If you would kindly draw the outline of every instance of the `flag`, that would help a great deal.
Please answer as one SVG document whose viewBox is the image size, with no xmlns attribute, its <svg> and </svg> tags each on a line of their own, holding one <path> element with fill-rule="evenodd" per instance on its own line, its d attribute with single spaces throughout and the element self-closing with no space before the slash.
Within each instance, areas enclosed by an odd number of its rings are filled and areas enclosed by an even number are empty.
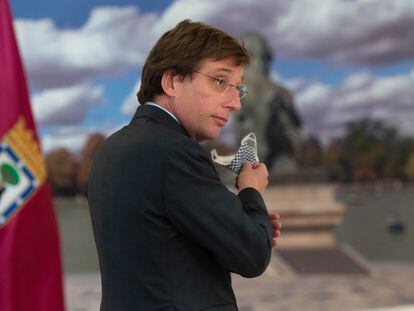
<svg viewBox="0 0 414 311">
<path fill-rule="evenodd" d="M 53 208 L 50 189 L 48 185 L 44 162 L 41 154 L 37 132 L 31 111 L 25 77 L 14 33 L 11 14 L 7 0 L 0 0 L 0 311 L 60 311 L 64 310 L 62 277 L 58 231 Z"/>
</svg>

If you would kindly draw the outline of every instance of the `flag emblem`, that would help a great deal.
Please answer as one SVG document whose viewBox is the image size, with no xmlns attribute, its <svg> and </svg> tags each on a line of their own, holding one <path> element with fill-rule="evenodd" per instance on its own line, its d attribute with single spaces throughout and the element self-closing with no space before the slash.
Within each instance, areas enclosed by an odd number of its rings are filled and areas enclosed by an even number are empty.
<svg viewBox="0 0 414 311">
<path fill-rule="evenodd" d="M 43 183 L 46 177 L 44 166 L 38 143 L 34 140 L 33 131 L 25 128 L 25 121 L 24 117 L 20 117 L 13 127 L 6 134 L 0 142 L 0 228 L 4 226 L 25 204 Z"/>
</svg>

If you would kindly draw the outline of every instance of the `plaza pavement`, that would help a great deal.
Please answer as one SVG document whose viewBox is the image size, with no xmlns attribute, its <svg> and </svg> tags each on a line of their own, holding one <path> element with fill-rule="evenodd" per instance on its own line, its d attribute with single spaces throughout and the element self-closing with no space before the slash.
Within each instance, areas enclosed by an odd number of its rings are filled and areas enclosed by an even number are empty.
<svg viewBox="0 0 414 311">
<path fill-rule="evenodd" d="M 366 311 L 370 310 L 383 311 L 414 311 L 414 264 L 396 263 L 376 263 L 371 266 L 372 272 L 369 276 L 359 275 L 321 275 L 303 276 L 286 273 L 275 264 L 271 263 L 268 269 L 262 276 L 252 279 L 246 279 L 233 274 L 233 285 L 239 305 L 240 311 L 314 311 Z M 73 274 L 66 276 L 65 280 L 67 311 L 98 311 L 100 299 L 99 274 Z"/>
</svg>

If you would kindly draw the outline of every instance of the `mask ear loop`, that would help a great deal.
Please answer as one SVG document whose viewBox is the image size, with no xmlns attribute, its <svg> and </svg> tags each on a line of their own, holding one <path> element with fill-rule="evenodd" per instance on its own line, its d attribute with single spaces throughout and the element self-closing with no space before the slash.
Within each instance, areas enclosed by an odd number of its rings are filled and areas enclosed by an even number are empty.
<svg viewBox="0 0 414 311">
<path fill-rule="evenodd" d="M 235 155 L 223 156 L 219 156 L 216 150 L 217 149 L 212 149 L 210 153 L 211 153 L 212 160 L 217 163 L 222 165 L 225 166 L 229 165 L 233 160 L 235 157 Z"/>
</svg>

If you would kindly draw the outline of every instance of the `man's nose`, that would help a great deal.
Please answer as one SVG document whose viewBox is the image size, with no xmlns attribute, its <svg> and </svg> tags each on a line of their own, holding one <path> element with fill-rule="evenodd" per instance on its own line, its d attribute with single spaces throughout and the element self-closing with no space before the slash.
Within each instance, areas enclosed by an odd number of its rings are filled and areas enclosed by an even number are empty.
<svg viewBox="0 0 414 311">
<path fill-rule="evenodd" d="M 238 96 L 234 98 L 233 99 L 231 105 L 233 110 L 238 111 L 241 109 L 241 102 L 239 97 Z"/>
<path fill-rule="evenodd" d="M 233 90 L 230 92 L 228 92 L 230 96 L 228 98 L 226 102 L 226 106 L 231 109 L 237 111 L 239 111 L 241 108 L 241 104 L 240 99 L 238 95 L 238 91 L 237 90 Z M 237 92 L 234 92 L 235 91 Z"/>
<path fill-rule="evenodd" d="M 229 98 L 225 103 L 225 108 L 227 108 L 233 111 L 239 111 L 241 108 L 241 103 L 239 98 L 237 97 L 232 97 L 234 98 Z"/>
</svg>

